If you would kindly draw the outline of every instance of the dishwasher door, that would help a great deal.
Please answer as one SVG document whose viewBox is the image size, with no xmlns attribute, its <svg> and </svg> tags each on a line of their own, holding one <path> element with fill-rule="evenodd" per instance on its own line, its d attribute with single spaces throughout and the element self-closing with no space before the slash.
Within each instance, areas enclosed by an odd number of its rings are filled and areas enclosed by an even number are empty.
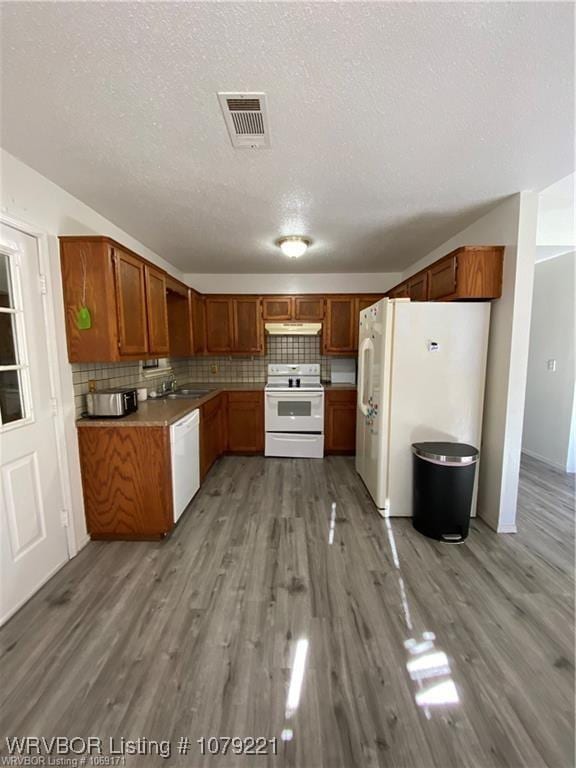
<svg viewBox="0 0 576 768">
<path fill-rule="evenodd" d="M 173 507 L 174 522 L 176 523 L 199 488 L 200 484 L 199 461 L 199 411 L 195 410 L 170 426 L 170 432 L 172 477 Z"/>
</svg>

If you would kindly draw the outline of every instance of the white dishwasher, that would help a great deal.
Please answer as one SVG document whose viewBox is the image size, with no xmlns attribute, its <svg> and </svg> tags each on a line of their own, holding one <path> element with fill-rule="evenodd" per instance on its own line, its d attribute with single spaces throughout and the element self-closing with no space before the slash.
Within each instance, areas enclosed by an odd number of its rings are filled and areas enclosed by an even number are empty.
<svg viewBox="0 0 576 768">
<path fill-rule="evenodd" d="M 171 461 L 172 473 L 173 507 L 174 522 L 176 523 L 199 488 L 200 484 L 199 461 L 199 410 L 195 410 L 170 426 Z"/>
</svg>

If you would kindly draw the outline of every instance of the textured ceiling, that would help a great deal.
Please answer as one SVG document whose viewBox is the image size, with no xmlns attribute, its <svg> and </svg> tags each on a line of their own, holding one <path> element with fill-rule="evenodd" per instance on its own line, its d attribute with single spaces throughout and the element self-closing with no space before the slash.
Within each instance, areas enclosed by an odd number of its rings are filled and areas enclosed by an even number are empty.
<svg viewBox="0 0 576 768">
<path fill-rule="evenodd" d="M 185 272 L 368 272 L 400 270 L 438 245 L 505 196 L 526 188 L 541 188 L 573 171 L 573 5 L 569 3 L 35 3 L 17 2 L 2 6 L 2 146 L 100 212 Z M 218 90 L 254 90 L 267 92 L 272 146 L 268 151 L 234 150 L 230 144 L 216 96 Z M 287 260 L 273 244 L 280 235 L 297 233 L 312 237 L 315 245 L 297 262 Z"/>
</svg>

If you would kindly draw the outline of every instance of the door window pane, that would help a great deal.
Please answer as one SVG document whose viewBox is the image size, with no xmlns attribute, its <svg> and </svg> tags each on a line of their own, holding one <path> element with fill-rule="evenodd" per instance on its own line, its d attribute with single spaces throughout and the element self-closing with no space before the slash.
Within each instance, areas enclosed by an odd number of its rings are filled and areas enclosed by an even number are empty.
<svg viewBox="0 0 576 768">
<path fill-rule="evenodd" d="M 12 289 L 11 284 L 9 266 L 8 256 L 0 253 L 0 307 L 14 307 Z"/>
<path fill-rule="evenodd" d="M 24 418 L 24 409 L 22 399 L 22 395 L 20 377 L 18 371 L 0 371 L 0 411 L 3 424 L 7 424 Z"/>
<path fill-rule="evenodd" d="M 0 365 L 5 366 L 14 365 L 18 364 L 16 346 L 16 339 L 15 316 L 10 313 L 0 313 Z"/>
<path fill-rule="evenodd" d="M 301 400 L 295 401 L 280 401 L 278 404 L 278 416 L 311 416 L 311 401 Z"/>
</svg>

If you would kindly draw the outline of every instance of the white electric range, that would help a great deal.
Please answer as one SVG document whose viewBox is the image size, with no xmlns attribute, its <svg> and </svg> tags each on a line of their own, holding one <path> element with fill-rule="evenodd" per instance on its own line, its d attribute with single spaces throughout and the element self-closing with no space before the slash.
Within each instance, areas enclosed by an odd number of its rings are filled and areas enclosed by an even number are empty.
<svg viewBox="0 0 576 768">
<path fill-rule="evenodd" d="M 320 381 L 320 364 L 268 364 L 268 379 L 265 388 L 265 456 L 322 458 L 324 454 L 324 389 Z"/>
</svg>

